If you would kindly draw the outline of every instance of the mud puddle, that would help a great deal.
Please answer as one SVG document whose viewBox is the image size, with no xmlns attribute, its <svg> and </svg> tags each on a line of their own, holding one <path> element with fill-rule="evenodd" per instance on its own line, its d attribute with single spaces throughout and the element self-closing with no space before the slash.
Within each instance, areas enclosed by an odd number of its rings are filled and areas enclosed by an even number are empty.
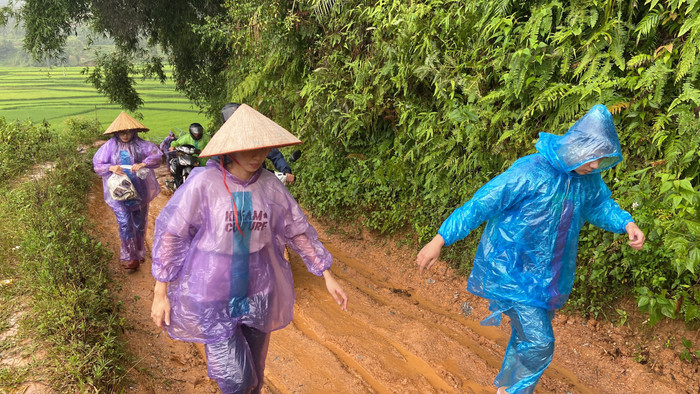
<svg viewBox="0 0 700 394">
<path fill-rule="evenodd" d="M 349 295 L 348 312 L 341 311 L 326 291 L 323 280 L 308 273 L 297 255 L 291 255 L 296 291 L 295 318 L 289 326 L 272 334 L 266 369 L 264 393 L 495 393 L 492 381 L 498 371 L 509 334 L 506 317 L 500 328 L 479 326 L 479 321 L 488 315 L 486 302 L 465 292 L 466 278 L 458 277 L 443 264 L 437 264 L 429 274 L 419 275 L 415 267 L 415 251 L 397 247 L 391 241 L 363 233 L 360 239 L 351 239 L 312 219 L 321 239 L 336 259 L 332 270 Z M 567 393 L 612 393 L 633 392 L 694 393 L 700 390 L 696 364 L 695 371 L 676 365 L 661 369 L 635 362 L 633 351 L 637 338 L 632 330 L 606 323 L 592 323 L 581 318 L 560 315 L 555 318 L 556 351 L 553 362 L 538 386 L 538 392 Z M 216 385 L 206 377 L 206 366 L 201 346 L 171 340 L 150 321 L 150 307 L 154 282 L 150 274 L 150 259 L 135 273 L 125 273 L 119 267 L 118 257 L 119 239 L 114 216 L 102 199 L 101 183 L 96 178 L 89 202 L 89 214 L 103 243 L 115 252 L 113 266 L 115 295 L 123 304 L 127 327 L 124 337 L 135 360 L 127 375 L 129 393 L 217 393 Z M 150 205 L 147 247 L 150 253 L 154 220 L 169 198 L 162 192 Z M 166 175 L 165 168 L 156 171 L 162 185 Z"/>
</svg>

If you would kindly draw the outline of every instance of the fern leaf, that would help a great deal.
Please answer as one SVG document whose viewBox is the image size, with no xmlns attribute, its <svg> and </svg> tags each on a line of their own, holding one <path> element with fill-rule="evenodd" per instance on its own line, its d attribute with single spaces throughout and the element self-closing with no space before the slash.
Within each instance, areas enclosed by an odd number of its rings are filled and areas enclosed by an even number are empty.
<svg viewBox="0 0 700 394">
<path fill-rule="evenodd" d="M 595 8 L 591 8 L 589 11 L 588 20 L 589 25 L 592 29 L 597 24 L 598 20 L 598 12 Z"/>
<path fill-rule="evenodd" d="M 554 119 L 554 123 L 567 123 L 578 115 L 581 105 L 581 97 L 575 94 L 570 94 L 560 102 L 562 103 L 557 110 L 557 113 Z"/>
<path fill-rule="evenodd" d="M 544 62 L 541 67 L 538 68 L 539 79 L 536 86 L 537 91 L 542 91 L 552 79 L 555 67 L 555 63 L 550 59 L 550 60 Z"/>
<path fill-rule="evenodd" d="M 695 30 L 699 25 L 700 27 L 700 14 L 696 14 L 693 18 L 687 19 L 683 24 L 679 30 L 677 37 L 682 37 L 686 33 L 691 30 Z"/>
<path fill-rule="evenodd" d="M 695 63 L 696 59 L 697 51 L 697 45 L 694 41 L 696 40 L 687 40 L 684 44 L 681 54 L 680 61 L 677 67 L 676 72 L 676 76 L 675 81 L 676 83 L 683 79 L 688 73 Z"/>
<path fill-rule="evenodd" d="M 531 117 L 536 111 L 542 113 L 550 111 L 559 106 L 562 98 L 569 92 L 571 86 L 563 83 L 557 83 L 545 89 L 535 97 L 530 107 L 526 112 Z"/>
<path fill-rule="evenodd" d="M 341 3 L 341 1 L 335 0 L 313 0 L 311 7 L 313 11 L 317 18 L 323 18 L 331 13 L 336 4 Z"/>
<path fill-rule="evenodd" d="M 641 36 L 648 36 L 650 32 L 656 29 L 665 16 L 666 12 L 659 12 L 655 10 L 645 16 L 640 22 L 635 30 L 638 34 L 637 35 L 637 42 L 639 42 Z"/>
<path fill-rule="evenodd" d="M 687 83 L 683 85 L 683 90 L 680 96 L 673 100 L 673 101 L 669 106 L 668 111 L 670 112 L 677 106 L 682 103 L 692 102 L 696 107 L 700 105 L 700 90 L 693 87 L 691 83 Z"/>
<path fill-rule="evenodd" d="M 662 113 L 661 113 L 654 117 L 654 122 L 652 126 L 652 130 L 653 130 L 657 133 L 659 133 L 665 130 L 667 124 L 671 122 L 672 120 L 670 116 L 666 114 Z"/>
<path fill-rule="evenodd" d="M 494 8 L 495 12 L 494 14 L 496 17 L 500 17 L 505 15 L 509 12 L 511 4 L 511 0 L 502 0 L 499 2 L 497 2 Z"/>
<path fill-rule="evenodd" d="M 627 63 L 627 67 L 634 68 L 644 65 L 652 61 L 653 61 L 654 57 L 652 55 L 644 54 L 638 54 L 630 59 Z"/>
</svg>

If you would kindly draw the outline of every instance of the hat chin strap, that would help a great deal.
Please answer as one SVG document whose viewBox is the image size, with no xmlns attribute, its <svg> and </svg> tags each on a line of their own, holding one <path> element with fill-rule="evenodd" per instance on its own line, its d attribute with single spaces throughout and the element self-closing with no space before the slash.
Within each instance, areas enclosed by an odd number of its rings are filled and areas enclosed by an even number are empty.
<svg viewBox="0 0 700 394">
<path fill-rule="evenodd" d="M 237 161 L 238 160 L 234 158 L 236 157 L 233 157 L 230 153 L 226 155 L 230 159 L 238 165 L 242 167 L 242 165 Z"/>
<path fill-rule="evenodd" d="M 240 228 L 238 220 L 237 209 L 234 199 L 226 182 L 226 175 L 225 177 L 226 171 L 223 163 L 224 161 L 224 156 L 221 154 L 219 162 L 221 167 L 224 185 L 229 195 L 231 200 L 234 217 L 236 227 L 239 232 L 242 236 L 246 236 L 245 235 Z M 241 164 L 237 160 L 229 155 L 226 155 L 230 158 L 239 165 Z"/>
</svg>

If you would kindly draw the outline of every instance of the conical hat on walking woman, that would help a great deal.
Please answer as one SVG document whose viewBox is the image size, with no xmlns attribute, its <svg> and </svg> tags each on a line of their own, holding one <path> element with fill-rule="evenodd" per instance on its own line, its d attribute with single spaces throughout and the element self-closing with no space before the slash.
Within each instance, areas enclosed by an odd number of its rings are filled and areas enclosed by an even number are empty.
<svg viewBox="0 0 700 394">
<path fill-rule="evenodd" d="M 274 148 L 299 144 L 303 142 L 281 126 L 246 104 L 241 104 L 214 135 L 198 157 L 210 157 L 234 152 L 265 148 Z"/>
<path fill-rule="evenodd" d="M 129 115 L 125 112 L 123 110 L 111 124 L 103 134 L 110 134 L 117 133 L 121 131 L 133 131 L 144 132 L 149 130 L 145 126 Z"/>
</svg>

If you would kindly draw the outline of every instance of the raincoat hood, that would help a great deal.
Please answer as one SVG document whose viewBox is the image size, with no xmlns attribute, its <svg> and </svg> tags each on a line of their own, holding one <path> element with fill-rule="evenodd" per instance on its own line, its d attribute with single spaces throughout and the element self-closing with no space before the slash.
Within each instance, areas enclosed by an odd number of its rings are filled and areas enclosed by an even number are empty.
<svg viewBox="0 0 700 394">
<path fill-rule="evenodd" d="M 597 172 L 610 168 L 621 161 L 621 149 L 610 114 L 603 105 L 596 105 L 561 137 L 543 132 L 536 148 L 540 152 L 517 159 L 510 168 L 492 179 L 478 190 L 469 201 L 454 211 L 443 223 L 438 231 L 447 246 L 464 238 L 486 221 L 486 225 L 476 252 L 467 288 L 471 293 L 501 304 L 494 309 L 493 322 L 514 303 L 550 310 L 561 308 L 569 297 L 574 284 L 579 233 L 586 222 L 608 231 L 623 234 L 632 217 L 611 198 L 611 192 L 599 174 L 580 175 L 571 171 L 591 160 L 602 158 Z"/>
<path fill-rule="evenodd" d="M 543 132 L 539 134 L 540 138 L 535 147 L 554 167 L 564 172 L 570 172 L 588 162 L 602 158 L 598 168 L 590 173 L 598 173 L 613 167 L 622 161 L 621 147 L 611 114 L 604 105 L 599 104 L 594 106 L 563 135 L 559 136 Z"/>
</svg>

